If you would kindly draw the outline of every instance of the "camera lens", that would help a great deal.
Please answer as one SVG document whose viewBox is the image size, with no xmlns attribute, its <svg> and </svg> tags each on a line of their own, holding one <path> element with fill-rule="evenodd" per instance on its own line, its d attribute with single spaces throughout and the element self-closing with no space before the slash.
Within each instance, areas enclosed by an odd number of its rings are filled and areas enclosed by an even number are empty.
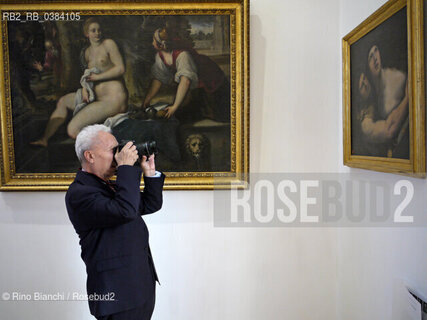
<svg viewBox="0 0 427 320">
<path fill-rule="evenodd" d="M 137 165 L 139 165 L 141 160 L 144 155 L 148 158 L 153 154 L 157 154 L 158 152 L 156 141 L 148 141 L 140 143 L 134 143 L 136 142 L 132 140 L 123 140 L 113 149 L 114 155 L 118 149 L 119 153 L 125 145 L 130 141 L 132 141 L 134 144 L 138 152 L 139 158 L 136 164 Z"/>
</svg>

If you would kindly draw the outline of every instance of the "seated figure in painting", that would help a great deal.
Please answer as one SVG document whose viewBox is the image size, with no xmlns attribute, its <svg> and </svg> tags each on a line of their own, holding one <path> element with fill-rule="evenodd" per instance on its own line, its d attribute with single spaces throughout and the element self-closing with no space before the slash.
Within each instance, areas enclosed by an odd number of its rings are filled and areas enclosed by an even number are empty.
<svg viewBox="0 0 427 320">
<path fill-rule="evenodd" d="M 84 51 L 84 59 L 86 63 L 86 69 L 81 79 L 82 88 L 75 92 L 67 94 L 60 98 L 54 111 L 51 115 L 42 138 L 30 144 L 47 147 L 49 139 L 66 120 L 68 110 L 73 111 L 73 117 L 67 127 L 67 132 L 70 137 L 74 139 L 83 127 L 92 124 L 104 122 L 107 118 L 127 110 L 127 90 L 122 77 L 125 72 L 123 59 L 115 42 L 111 39 L 103 39 L 100 24 L 96 18 L 89 18 L 84 24 L 83 31 L 90 44 Z"/>
<path fill-rule="evenodd" d="M 45 48 L 46 50 L 44 63 L 43 64 L 39 61 L 35 61 L 32 66 L 40 72 L 45 71 L 50 71 L 59 72 L 58 70 L 60 61 L 59 60 L 58 50 L 53 46 L 53 44 L 52 40 L 46 40 L 45 43 Z"/>
<path fill-rule="evenodd" d="M 59 50 L 53 45 L 53 40 L 48 39 L 44 41 L 45 51 L 44 59 L 43 63 L 40 61 L 36 61 L 32 63 L 33 68 L 39 72 L 39 79 L 42 79 L 44 75 L 46 77 L 43 79 L 48 79 L 47 86 L 53 91 L 57 92 L 60 88 L 60 84 L 61 78 L 60 79 L 61 69 L 61 59 Z"/>
<path fill-rule="evenodd" d="M 150 102 L 160 89 L 162 84 L 169 85 L 178 84 L 173 104 L 169 106 L 165 109 L 165 117 L 169 118 L 177 112 L 177 118 L 181 120 L 189 117 L 194 119 L 195 114 L 200 114 L 200 118 L 209 118 L 216 121 L 223 122 L 230 122 L 230 85 L 224 73 L 215 62 L 208 57 L 198 53 L 185 41 L 174 38 L 166 28 L 158 29 L 154 32 L 152 45 L 156 50 L 155 62 L 152 68 L 152 73 L 153 79 L 150 87 L 142 106 L 144 109 L 150 106 Z M 195 89 L 199 89 L 198 92 L 201 97 L 196 110 L 189 109 L 183 106 L 184 99 L 189 91 Z"/>
</svg>

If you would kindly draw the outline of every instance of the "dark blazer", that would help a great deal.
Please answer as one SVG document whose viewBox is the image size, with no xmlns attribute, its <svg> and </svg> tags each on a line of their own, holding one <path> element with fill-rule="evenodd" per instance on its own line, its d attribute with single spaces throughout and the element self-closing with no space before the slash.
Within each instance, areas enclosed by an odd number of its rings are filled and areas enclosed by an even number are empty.
<svg viewBox="0 0 427 320">
<path fill-rule="evenodd" d="M 145 191 L 140 193 L 141 168 L 123 165 L 118 167 L 116 184 L 114 188 L 95 175 L 79 170 L 65 197 L 69 217 L 80 239 L 81 251 L 81 256 L 86 265 L 87 277 L 87 289 L 90 312 L 95 316 L 103 316 L 134 308 L 143 304 L 154 292 L 155 280 L 158 281 L 148 243 L 149 234 L 146 224 L 140 215 L 152 213 L 160 209 L 162 205 L 162 191 L 165 175 L 157 178 L 144 177 Z"/>
</svg>

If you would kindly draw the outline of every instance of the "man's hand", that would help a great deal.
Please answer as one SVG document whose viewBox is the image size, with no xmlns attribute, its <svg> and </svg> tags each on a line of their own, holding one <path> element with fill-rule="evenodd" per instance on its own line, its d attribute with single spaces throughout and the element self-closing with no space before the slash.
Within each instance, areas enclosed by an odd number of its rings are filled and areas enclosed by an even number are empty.
<svg viewBox="0 0 427 320">
<path fill-rule="evenodd" d="M 135 145 L 134 146 L 132 141 L 129 141 L 122 149 L 119 153 L 117 149 L 117 151 L 115 155 L 115 159 L 117 163 L 117 166 L 124 165 L 128 165 L 132 166 L 137 161 L 138 157 L 138 152 Z"/>
<path fill-rule="evenodd" d="M 147 177 L 154 176 L 156 171 L 155 168 L 154 154 L 153 154 L 148 158 L 148 162 L 147 159 L 147 158 L 144 154 L 143 158 L 142 156 L 141 167 L 143 171 L 143 175 Z"/>
</svg>

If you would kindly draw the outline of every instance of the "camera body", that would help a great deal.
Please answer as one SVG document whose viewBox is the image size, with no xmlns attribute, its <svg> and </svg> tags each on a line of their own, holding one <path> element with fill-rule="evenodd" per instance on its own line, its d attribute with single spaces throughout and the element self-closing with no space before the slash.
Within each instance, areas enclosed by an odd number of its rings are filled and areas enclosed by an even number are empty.
<svg viewBox="0 0 427 320">
<path fill-rule="evenodd" d="M 153 154 L 157 155 L 156 154 L 158 153 L 156 141 L 146 141 L 141 143 L 137 143 L 136 144 L 134 140 L 122 140 L 114 150 L 114 154 L 118 151 L 120 152 L 125 145 L 130 141 L 135 145 L 138 152 L 138 161 L 134 164 L 139 166 L 143 156 L 145 155 L 148 161 L 148 158 Z"/>
</svg>

